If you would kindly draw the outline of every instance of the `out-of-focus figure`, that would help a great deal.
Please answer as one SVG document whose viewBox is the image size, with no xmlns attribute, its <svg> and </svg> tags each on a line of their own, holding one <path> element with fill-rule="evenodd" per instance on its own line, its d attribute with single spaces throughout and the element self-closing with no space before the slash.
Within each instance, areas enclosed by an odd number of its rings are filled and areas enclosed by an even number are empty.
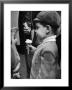
<svg viewBox="0 0 72 90">
<path fill-rule="evenodd" d="M 19 45 L 19 39 L 18 32 L 18 28 L 15 27 L 11 29 L 11 78 L 16 79 L 16 78 L 20 78 L 19 72 L 20 66 L 20 57 L 16 47 L 16 44 Z"/>
</svg>

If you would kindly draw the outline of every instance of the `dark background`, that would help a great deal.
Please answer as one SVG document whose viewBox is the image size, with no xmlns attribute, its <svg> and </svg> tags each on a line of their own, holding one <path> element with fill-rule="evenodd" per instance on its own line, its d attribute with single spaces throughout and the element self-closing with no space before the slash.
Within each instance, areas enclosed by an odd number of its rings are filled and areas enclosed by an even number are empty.
<svg viewBox="0 0 72 90">
<path fill-rule="evenodd" d="M 3 84 L 3 73 L 4 75 L 3 70 L 3 61 L 4 63 L 3 59 L 4 61 L 3 57 L 4 59 L 4 54 L 3 49 L 4 51 L 3 47 L 4 43 L 3 36 L 4 31 L 3 30 L 3 15 L 4 17 L 3 12 L 3 4 L 6 3 L 69 3 L 70 7 L 69 8 L 69 64 L 71 62 L 70 58 L 71 60 L 71 45 L 72 47 L 71 43 L 72 39 L 71 41 L 72 37 L 72 34 L 71 36 L 72 30 L 71 32 L 72 26 L 72 0 L 0 0 L 0 88 L 3 90 L 17 90 L 15 89 L 20 90 L 20 89 L 23 90 L 25 89 L 26 90 L 30 89 L 28 90 L 35 90 L 35 88 L 34 88 L 29 87 L 31 88 L 26 87 L 28 88 L 19 88 L 15 87 L 17 88 L 13 87 L 9 88 L 10 87 L 6 88 L 8 87 L 2 88 L 4 87 Z M 69 82 L 70 86 L 71 85 L 72 79 L 70 79 Z M 71 78 L 72 77 L 71 73 L 69 73 L 70 77 L 69 78 Z M 36 88 L 37 89 L 41 90 L 43 88 Z"/>
</svg>

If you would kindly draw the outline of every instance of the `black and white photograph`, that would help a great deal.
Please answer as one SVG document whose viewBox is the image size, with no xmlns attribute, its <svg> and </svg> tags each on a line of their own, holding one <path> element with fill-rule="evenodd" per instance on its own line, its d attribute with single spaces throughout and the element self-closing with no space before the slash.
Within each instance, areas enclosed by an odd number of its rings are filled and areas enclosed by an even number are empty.
<svg viewBox="0 0 72 90">
<path fill-rule="evenodd" d="M 4 85 L 7 86 L 53 86 L 68 85 L 68 44 L 68 22 L 69 24 L 68 17 L 68 13 L 69 5 L 67 4 L 5 4 L 4 7 L 4 44 L 5 42 L 4 49 Z M 6 63 L 6 58 L 9 61 L 7 62 Z"/>
<path fill-rule="evenodd" d="M 61 79 L 61 11 L 17 11 L 12 11 L 11 14 L 11 26 L 12 24 L 11 33 L 11 78 L 14 79 Z M 17 26 L 14 25 L 18 24 L 17 25 Z"/>
</svg>

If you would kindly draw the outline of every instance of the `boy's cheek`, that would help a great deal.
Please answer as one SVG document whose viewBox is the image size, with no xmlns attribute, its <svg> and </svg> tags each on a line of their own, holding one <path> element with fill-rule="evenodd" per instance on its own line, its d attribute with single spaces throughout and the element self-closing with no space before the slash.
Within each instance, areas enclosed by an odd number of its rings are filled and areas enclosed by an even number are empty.
<svg viewBox="0 0 72 90">
<path fill-rule="evenodd" d="M 38 33 L 40 32 L 36 31 L 35 30 L 37 37 L 38 35 Z"/>
</svg>

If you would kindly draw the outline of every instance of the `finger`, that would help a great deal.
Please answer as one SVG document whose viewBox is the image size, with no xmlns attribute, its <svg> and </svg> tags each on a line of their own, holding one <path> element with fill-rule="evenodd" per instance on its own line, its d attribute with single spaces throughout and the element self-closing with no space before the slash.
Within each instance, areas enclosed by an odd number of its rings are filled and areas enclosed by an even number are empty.
<svg viewBox="0 0 72 90">
<path fill-rule="evenodd" d="M 27 45 L 28 47 L 32 47 L 32 45 Z"/>
</svg>

